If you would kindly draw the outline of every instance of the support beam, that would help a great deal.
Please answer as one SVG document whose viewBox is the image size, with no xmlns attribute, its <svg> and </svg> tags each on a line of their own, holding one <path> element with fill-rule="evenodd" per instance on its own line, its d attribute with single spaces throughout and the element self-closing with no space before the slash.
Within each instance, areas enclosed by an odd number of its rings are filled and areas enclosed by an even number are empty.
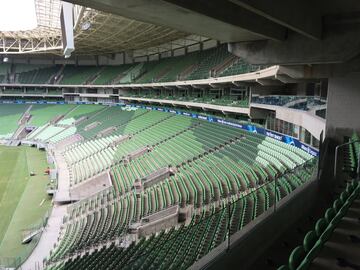
<svg viewBox="0 0 360 270">
<path fill-rule="evenodd" d="M 321 40 L 313 40 L 296 33 L 292 33 L 285 42 L 261 41 L 234 43 L 229 43 L 229 51 L 234 54 L 244 59 L 251 64 L 270 65 L 274 64 L 279 65 L 323 64 L 336 63 L 342 63 L 346 62 L 360 54 L 360 28 L 353 25 L 338 25 L 336 28 L 328 30 L 326 36 Z"/>
<path fill-rule="evenodd" d="M 360 131 L 360 122 L 358 118 L 360 114 L 360 77 L 360 73 L 352 73 L 345 76 L 329 78 L 328 101 L 327 105 L 326 126 L 326 132 L 329 137 L 336 139 L 339 143 L 343 141 L 343 136 L 351 136 L 353 131 L 353 130 Z"/>
<path fill-rule="evenodd" d="M 256 79 L 256 83 L 257 81 L 260 85 L 265 86 L 272 86 L 283 85 L 283 83 L 281 83 L 281 82 L 277 80 L 267 79 Z"/>
<path fill-rule="evenodd" d="M 158 25 L 166 26 L 172 28 L 185 32 L 208 37 L 225 42 L 231 42 L 268 39 L 280 41 L 286 39 L 286 28 L 267 19 L 253 13 L 228 1 L 217 0 L 209 1 L 203 0 L 193 1 L 171 0 L 124 0 L 120 1 L 108 0 L 66 0 L 66 1 L 123 16 L 129 18 Z"/>
<path fill-rule="evenodd" d="M 276 79 L 285 84 L 292 83 L 297 83 L 301 81 L 299 80 L 297 80 L 292 78 L 287 75 L 276 74 L 275 77 Z"/>
<path fill-rule="evenodd" d="M 233 3 L 229 1 L 215 0 L 210 1 L 206 0 L 189 1 L 187 0 L 163 0 L 197 13 L 210 17 L 219 21 L 227 23 L 257 34 L 262 36 L 267 39 L 282 41 L 286 39 L 286 28 L 260 15 L 256 14 L 249 10 Z"/>
<path fill-rule="evenodd" d="M 231 2 L 256 14 L 272 21 L 310 38 L 315 39 L 321 39 L 322 33 L 322 19 L 319 11 L 313 2 L 305 1 L 299 1 L 277 0 L 276 2 L 265 0 L 230 0 Z"/>
</svg>

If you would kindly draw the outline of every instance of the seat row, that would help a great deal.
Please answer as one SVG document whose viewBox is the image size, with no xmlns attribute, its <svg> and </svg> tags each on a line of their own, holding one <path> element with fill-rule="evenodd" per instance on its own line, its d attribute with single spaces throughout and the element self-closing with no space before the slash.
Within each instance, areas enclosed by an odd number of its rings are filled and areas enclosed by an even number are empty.
<svg viewBox="0 0 360 270">
<path fill-rule="evenodd" d="M 133 242 L 127 247 L 118 247 L 113 244 L 108 247 L 101 248 L 90 254 L 87 251 L 84 256 L 71 259 L 65 263 L 61 261 L 48 269 L 139 269 L 186 269 L 224 241 L 229 236 L 227 233 L 230 228 L 230 235 L 236 233 L 267 210 L 274 205 L 275 201 L 281 199 L 292 192 L 291 191 L 282 195 L 280 189 L 276 189 L 277 195 L 274 194 L 274 181 L 260 187 L 246 195 L 245 194 L 238 197 L 232 196 L 227 199 L 223 199 L 217 204 L 211 204 L 196 211 L 189 225 L 183 225 L 159 232 L 146 238 L 142 238 L 137 242 Z M 289 180 L 284 177 L 278 180 L 282 185 Z M 299 182 L 293 190 L 303 182 Z M 230 202 L 230 212 L 229 210 L 228 202 Z M 105 216 L 102 220 L 108 220 Z M 103 212 L 108 211 L 104 209 Z"/>
<path fill-rule="evenodd" d="M 228 145 L 223 148 L 180 166 L 176 174 L 145 190 L 136 196 L 130 189 L 114 200 L 114 206 L 109 206 L 106 202 L 111 201 L 108 197 L 102 198 L 100 203 L 93 200 L 71 212 L 66 231 L 64 235 L 67 240 L 63 240 L 57 254 L 53 259 L 59 259 L 65 255 L 95 243 L 94 235 L 100 235 L 99 241 L 109 240 L 123 232 L 131 221 L 137 222 L 140 218 L 167 208 L 173 205 L 178 205 L 182 206 L 191 205 L 199 209 L 232 196 L 236 198 L 242 194 L 266 183 L 268 177 L 259 178 L 261 172 L 243 164 L 241 153 L 243 148 L 239 148 L 230 159 L 225 156 L 232 145 Z M 304 169 L 301 174 L 292 176 L 284 177 L 279 180 L 280 185 L 277 189 L 279 199 L 287 195 L 309 178 L 312 174 Z M 121 212 L 122 218 L 110 218 L 117 223 L 110 223 L 104 228 L 100 223 L 103 219 L 103 211 L 113 217 L 118 214 L 113 211 L 114 207 L 125 210 Z M 120 186 L 122 181 L 126 180 L 126 176 L 119 176 L 117 180 Z M 82 237 L 74 237 L 77 235 L 85 235 Z M 119 228 L 114 231 L 109 228 Z M 98 204 L 95 210 L 94 204 Z M 109 210 L 100 210 L 105 208 Z M 135 180 L 136 176 L 131 179 Z"/>
<path fill-rule="evenodd" d="M 278 270 L 305 270 L 309 268 L 313 260 L 317 257 L 325 243 L 328 241 L 338 224 L 344 216 L 355 199 L 359 197 L 360 191 L 360 185 L 358 180 L 352 180 L 352 182 L 347 184 L 346 189 L 340 194 L 339 198 L 334 201 L 333 206 L 327 209 L 323 217 L 318 220 L 315 225 L 314 230 L 309 231 L 305 236 L 302 245 L 296 247 L 291 253 L 289 257 L 288 264 L 278 268 Z"/>
</svg>

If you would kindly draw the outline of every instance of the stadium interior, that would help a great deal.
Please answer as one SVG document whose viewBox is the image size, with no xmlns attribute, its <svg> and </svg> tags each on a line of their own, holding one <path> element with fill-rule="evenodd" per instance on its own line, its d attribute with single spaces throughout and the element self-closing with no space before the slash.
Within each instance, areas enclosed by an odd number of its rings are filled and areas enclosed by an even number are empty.
<svg viewBox="0 0 360 270">
<path fill-rule="evenodd" d="M 34 9 L 35 26 L 29 29 L 3 29 L 0 23 L 0 269 L 43 270 L 183 269 L 300 270 L 319 270 L 360 269 L 360 120 L 360 5 L 357 0 L 297 1 L 226 0 L 222 1 L 140 0 L 107 1 L 99 0 L 27 0 Z M 12 17 L 18 21 L 21 7 L 16 5 Z M 5 0 L 0 5 L 5 12 L 8 3 L 16 1 Z"/>
</svg>

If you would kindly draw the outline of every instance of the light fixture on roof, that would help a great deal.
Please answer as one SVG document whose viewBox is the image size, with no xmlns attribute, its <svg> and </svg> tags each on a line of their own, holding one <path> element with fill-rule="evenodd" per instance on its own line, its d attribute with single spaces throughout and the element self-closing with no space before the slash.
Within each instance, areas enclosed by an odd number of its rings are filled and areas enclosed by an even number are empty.
<svg viewBox="0 0 360 270">
<path fill-rule="evenodd" d="M 91 25 L 92 24 L 88 21 L 84 22 L 81 26 L 81 29 L 84 31 L 86 31 L 90 29 Z"/>
<path fill-rule="evenodd" d="M 9 61 L 9 58 L 5 56 L 3 59 L 4 64 L 5 63 Z"/>
</svg>

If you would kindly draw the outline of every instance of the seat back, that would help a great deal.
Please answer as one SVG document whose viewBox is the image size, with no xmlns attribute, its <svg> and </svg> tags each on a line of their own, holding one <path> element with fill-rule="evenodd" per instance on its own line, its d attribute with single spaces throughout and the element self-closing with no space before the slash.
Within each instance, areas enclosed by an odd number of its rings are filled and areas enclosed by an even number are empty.
<svg viewBox="0 0 360 270">
<path fill-rule="evenodd" d="M 292 270 L 296 270 L 299 265 L 300 265 L 303 260 L 305 256 L 305 252 L 302 246 L 297 246 L 292 252 L 289 258 L 289 269 Z"/>
<path fill-rule="evenodd" d="M 327 226 L 327 221 L 326 223 L 325 219 L 322 218 L 318 220 L 315 225 L 315 231 L 317 236 L 320 237 L 322 233 L 323 233 Z"/>
<path fill-rule="evenodd" d="M 309 231 L 305 236 L 303 242 L 304 251 L 307 253 L 312 249 L 316 242 L 318 238 L 315 232 L 312 230 L 313 231 Z"/>
<path fill-rule="evenodd" d="M 343 204 L 342 203 L 339 199 L 338 199 L 334 201 L 333 206 L 334 209 L 336 213 L 339 212 Z"/>
<path fill-rule="evenodd" d="M 345 203 L 347 199 L 349 196 L 349 195 L 347 191 L 343 191 L 340 196 L 340 201 L 341 199 L 342 203 Z"/>
<path fill-rule="evenodd" d="M 336 214 L 334 209 L 332 208 L 328 208 L 325 213 L 325 219 L 328 224 L 332 221 Z"/>
</svg>

